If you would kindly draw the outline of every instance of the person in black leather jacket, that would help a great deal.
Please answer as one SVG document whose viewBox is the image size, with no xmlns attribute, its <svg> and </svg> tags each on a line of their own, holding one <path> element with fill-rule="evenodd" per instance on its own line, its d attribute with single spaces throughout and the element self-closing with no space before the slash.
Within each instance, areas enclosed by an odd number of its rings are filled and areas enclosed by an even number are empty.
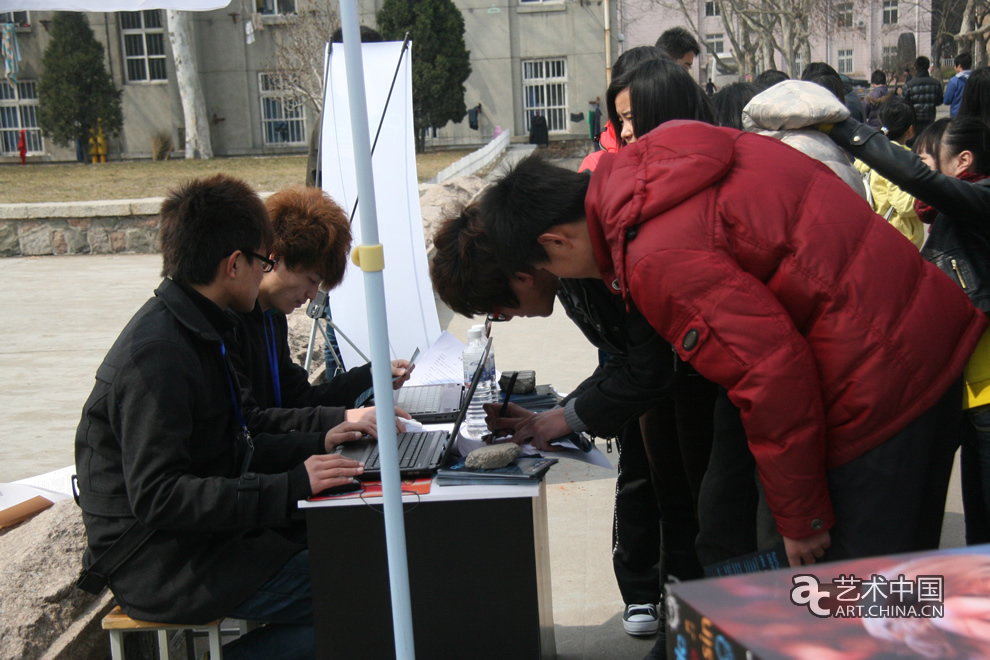
<svg viewBox="0 0 990 660">
<path fill-rule="evenodd" d="M 830 137 L 886 178 L 917 198 L 916 207 L 922 220 L 932 225 L 921 255 L 936 265 L 967 292 L 972 302 L 985 313 L 990 311 L 990 226 L 986 221 L 990 211 L 990 128 L 977 118 L 957 118 L 936 121 L 918 137 L 915 146 L 919 156 L 892 145 L 884 135 L 856 122 L 847 120 L 829 128 Z M 962 480 L 967 542 L 973 544 L 990 542 L 990 336 L 990 331 L 983 336 L 965 370 L 965 405 L 970 423 L 962 425 Z M 945 507 L 944 501 L 931 504 Z"/>
</svg>

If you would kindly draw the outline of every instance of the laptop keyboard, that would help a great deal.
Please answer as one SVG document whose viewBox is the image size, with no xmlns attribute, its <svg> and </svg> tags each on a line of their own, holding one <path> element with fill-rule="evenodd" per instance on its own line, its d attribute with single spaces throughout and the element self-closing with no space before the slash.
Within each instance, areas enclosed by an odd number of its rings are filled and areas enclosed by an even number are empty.
<svg viewBox="0 0 990 660">
<path fill-rule="evenodd" d="M 432 445 L 433 439 L 445 432 L 442 431 L 434 431 L 432 432 L 410 432 L 397 434 L 398 445 L 399 467 L 401 469 L 412 467 L 416 465 L 424 448 Z M 366 469 L 380 470 L 378 444 L 376 443 L 370 455 L 365 461 Z"/>
<path fill-rule="evenodd" d="M 440 401 L 443 389 L 441 386 L 433 385 L 431 386 L 422 386 L 408 389 L 404 388 L 400 389 L 396 404 L 399 407 L 411 413 L 434 412 L 439 411 Z"/>
</svg>

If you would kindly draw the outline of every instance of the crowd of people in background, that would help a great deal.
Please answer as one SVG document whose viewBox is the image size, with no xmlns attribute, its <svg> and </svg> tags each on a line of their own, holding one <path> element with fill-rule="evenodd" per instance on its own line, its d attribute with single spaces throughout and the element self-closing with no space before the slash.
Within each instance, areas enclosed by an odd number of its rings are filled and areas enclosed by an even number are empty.
<svg viewBox="0 0 990 660">
<path fill-rule="evenodd" d="M 514 167 L 438 231 L 432 273 L 437 292 L 454 310 L 467 315 L 498 313 L 501 317 L 549 315 L 555 292 L 575 322 L 608 314 L 626 319 L 610 342 L 581 326 L 602 354 L 602 365 L 558 415 L 564 429 L 595 429 L 586 423 L 588 390 L 622 392 L 628 404 L 609 418 L 620 441 L 612 564 L 626 604 L 623 620 L 629 634 L 662 633 L 647 658 L 666 658 L 663 605 L 656 589 L 628 589 L 666 579 L 691 579 L 731 558 L 777 548 L 790 565 L 938 548 L 952 462 L 961 445 L 967 542 L 990 542 L 990 342 L 985 333 L 990 302 L 990 234 L 982 220 L 990 209 L 989 69 L 972 70 L 969 55 L 956 57 L 956 74 L 945 86 L 929 73 L 929 58 L 918 57 L 912 77 L 894 90 L 883 71 L 873 72 L 869 93 L 856 93 L 828 63 L 810 63 L 796 80 L 777 70 L 719 88 L 711 80 L 695 81 L 689 72 L 700 47 L 688 31 L 677 27 L 662 35 L 655 47 L 632 48 L 617 59 L 606 97 L 608 119 L 597 150 L 574 173 L 533 156 Z M 533 415 L 518 410 L 492 424 L 501 430 L 534 428 Z M 649 337 L 663 342 L 674 361 L 640 352 Z M 936 107 L 949 104 L 952 118 L 936 120 Z M 658 549 L 649 530 L 662 529 Z M 693 548 L 684 538 L 695 528 Z M 639 380 L 627 376 L 635 364 Z"/>
</svg>

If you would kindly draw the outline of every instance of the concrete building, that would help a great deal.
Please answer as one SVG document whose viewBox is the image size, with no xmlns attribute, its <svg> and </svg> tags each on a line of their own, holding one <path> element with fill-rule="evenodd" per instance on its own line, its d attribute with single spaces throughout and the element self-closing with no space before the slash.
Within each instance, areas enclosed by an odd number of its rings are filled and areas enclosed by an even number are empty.
<svg viewBox="0 0 990 660">
<path fill-rule="evenodd" d="M 227 9 L 193 14 L 195 51 L 202 84 L 215 154 L 224 156 L 292 153 L 306 150 L 311 119 L 309 110 L 286 103 L 283 95 L 271 85 L 264 72 L 274 50 L 274 33 L 286 20 L 268 0 L 258 3 L 270 8 L 252 22 L 252 15 L 240 9 L 237 0 Z M 184 148 L 184 121 L 163 10 L 148 10 L 139 12 L 87 13 L 89 23 L 105 50 L 107 66 L 115 85 L 122 90 L 124 125 L 120 136 L 110 140 L 110 158 L 150 158 L 154 138 L 161 134 L 170 137 L 178 153 Z M 0 78 L 0 157 L 16 157 L 16 134 L 22 127 L 28 131 L 29 159 L 62 161 L 76 159 L 76 149 L 59 147 L 41 135 L 36 123 L 37 83 L 40 77 L 42 54 L 51 37 L 48 28 L 53 12 L 13 12 L 18 40 L 22 56 L 17 87 Z M 246 26 L 250 24 L 255 31 L 253 43 L 248 43 Z"/>
<path fill-rule="evenodd" d="M 607 61 L 618 54 L 618 43 L 605 37 L 605 12 L 616 13 L 606 0 L 455 0 L 465 19 L 467 48 L 471 51 L 472 74 L 465 85 L 467 108 L 480 106 L 478 131 L 470 128 L 467 121 L 449 125 L 429 137 L 427 145 L 484 144 L 498 128 L 520 138 L 529 134 L 531 118 L 538 113 L 547 118 L 551 139 L 589 136 L 588 104 L 605 95 Z M 327 4 L 318 0 L 233 0 L 227 8 L 193 14 L 194 50 L 204 92 L 214 152 L 217 156 L 258 155 L 304 152 L 316 118 L 314 108 L 294 104 L 265 74 L 290 14 L 304 15 Z M 149 158 L 157 135 L 169 136 L 180 153 L 184 143 L 184 122 L 164 11 L 148 10 L 139 12 L 89 13 L 86 17 L 106 52 L 108 70 L 122 94 L 124 126 L 120 136 L 110 141 L 110 158 Z M 0 22 L 13 22 L 22 55 L 17 86 L 0 77 L 0 162 L 16 160 L 19 130 L 26 129 L 29 160 L 75 161 L 76 149 L 60 147 L 43 137 L 37 126 L 37 83 L 41 74 L 42 54 L 49 41 L 50 12 L 0 12 Z M 360 0 L 362 23 L 374 27 L 383 0 Z"/>
<path fill-rule="evenodd" d="M 805 62 L 800 53 L 786 55 L 777 50 L 774 54 L 775 67 L 788 73 L 799 72 L 809 61 L 825 61 L 843 75 L 868 80 L 872 71 L 880 69 L 901 75 L 899 63 L 912 62 L 919 55 L 931 56 L 931 0 L 817 0 L 797 3 L 807 7 L 811 18 L 810 59 Z M 691 30 L 708 49 L 719 54 L 719 59 L 734 66 L 730 32 L 739 34 L 739 20 L 730 13 L 723 14 L 723 4 L 717 0 L 694 0 L 683 3 L 688 9 L 688 16 L 677 7 L 679 3 L 666 0 L 622 0 L 615 28 L 624 37 L 619 50 L 642 45 L 652 45 L 663 31 L 678 24 Z M 717 85 L 733 82 L 748 74 L 759 74 L 760 70 L 738 72 L 716 68 L 714 57 L 703 52 L 695 61 L 694 72 L 700 82 L 706 81 L 710 73 Z"/>
</svg>

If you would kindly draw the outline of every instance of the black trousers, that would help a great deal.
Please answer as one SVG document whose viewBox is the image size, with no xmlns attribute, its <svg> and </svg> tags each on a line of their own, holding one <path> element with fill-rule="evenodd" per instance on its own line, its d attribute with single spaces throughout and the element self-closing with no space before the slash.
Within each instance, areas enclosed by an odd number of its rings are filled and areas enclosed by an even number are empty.
<svg viewBox="0 0 990 660">
<path fill-rule="evenodd" d="M 712 417 L 716 387 L 698 376 L 684 377 L 675 395 L 659 403 L 638 420 L 632 420 L 623 427 L 618 438 L 619 462 L 613 523 L 613 568 L 624 603 L 659 603 L 662 585 L 671 575 L 681 579 L 693 579 L 703 576 L 694 546 L 697 529 L 697 494 L 706 467 L 712 439 Z"/>
<path fill-rule="evenodd" d="M 827 476 L 836 523 L 830 532 L 831 544 L 824 557 L 825 561 L 934 549 L 939 546 L 947 492 L 955 453 L 959 446 L 959 431 L 963 416 L 961 409 L 962 383 L 961 378 L 943 394 L 939 401 L 906 427 L 879 446 L 846 464 L 829 470 Z"/>
<path fill-rule="evenodd" d="M 947 492 L 955 451 L 959 446 L 962 387 L 961 379 L 948 389 L 936 404 L 884 443 L 856 459 L 826 472 L 836 523 L 830 532 L 831 546 L 825 554 L 825 561 L 938 548 Z M 759 489 L 753 460 L 738 413 L 722 389 L 716 407 L 715 445 L 702 488 L 699 516 L 698 554 L 704 566 L 773 546 L 780 539 Z"/>
</svg>

